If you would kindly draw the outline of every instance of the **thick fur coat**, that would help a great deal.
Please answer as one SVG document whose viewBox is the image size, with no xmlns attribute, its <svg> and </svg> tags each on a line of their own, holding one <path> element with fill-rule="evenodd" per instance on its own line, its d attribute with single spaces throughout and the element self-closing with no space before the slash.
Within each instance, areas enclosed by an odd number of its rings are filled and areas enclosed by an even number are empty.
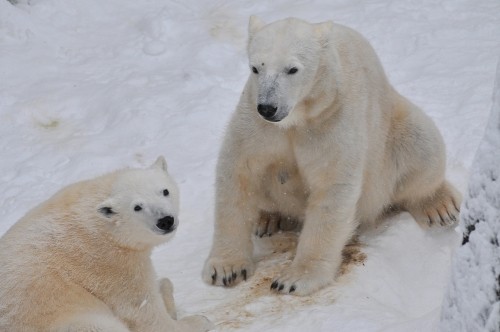
<svg viewBox="0 0 500 332">
<path fill-rule="evenodd" d="M 262 216 L 280 216 L 300 220 L 303 224 L 294 262 L 273 280 L 271 288 L 277 292 L 307 295 L 323 287 L 332 281 L 341 262 L 341 251 L 359 227 L 376 222 L 387 210 L 398 209 L 409 211 L 416 221 L 425 225 L 449 225 L 455 222 L 461 200 L 460 195 L 445 179 L 445 148 L 442 137 L 432 120 L 391 86 L 373 49 L 360 34 L 347 27 L 329 22 L 314 24 L 291 18 L 267 24 L 252 16 L 249 27 L 248 58 L 251 72 L 238 105 L 230 121 L 219 157 L 217 169 L 215 229 L 212 249 L 203 270 L 203 278 L 207 283 L 230 286 L 248 278 L 254 271 L 252 235 L 256 227 L 268 235 L 278 228 L 279 218 L 267 218 L 262 226 Z"/>
<path fill-rule="evenodd" d="M 157 280 L 150 257 L 153 247 L 163 243 L 172 237 L 178 224 L 178 189 L 167 172 L 165 161 L 161 156 L 154 165 L 147 169 L 126 169 L 68 186 L 43 203 L 30 211 L 0 238 L 0 331 L 45 332 L 82 331 L 91 332 L 116 332 L 135 331 L 139 332 L 178 331 L 207 331 L 212 325 L 202 316 L 192 316 L 176 321 L 171 282 L 167 279 Z"/>
</svg>

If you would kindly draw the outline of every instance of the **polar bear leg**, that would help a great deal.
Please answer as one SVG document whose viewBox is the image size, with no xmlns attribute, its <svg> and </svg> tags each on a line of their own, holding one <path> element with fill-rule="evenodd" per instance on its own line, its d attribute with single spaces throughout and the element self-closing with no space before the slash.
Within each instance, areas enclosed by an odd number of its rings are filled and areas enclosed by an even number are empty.
<svg viewBox="0 0 500 332">
<path fill-rule="evenodd" d="M 435 191 L 430 193 L 419 200 L 407 204 L 407 209 L 419 224 L 427 226 L 434 226 L 438 225 L 443 226 L 449 226 L 457 223 L 461 201 L 461 196 L 457 190 L 450 184 L 446 181 L 444 181 Z"/>
<path fill-rule="evenodd" d="M 250 197 L 238 190 L 222 190 L 219 187 L 218 191 L 222 192 L 217 200 L 215 227 L 213 242 L 211 251 L 204 265 L 202 273 L 202 277 L 205 282 L 209 284 L 221 286 L 231 287 L 253 275 L 255 268 L 255 264 L 253 260 L 253 252 L 252 233 L 255 224 L 259 219 L 259 211 Z"/>
<path fill-rule="evenodd" d="M 358 225 L 356 218 L 356 201 L 360 191 L 359 186 L 348 186 L 348 190 L 343 183 L 339 187 L 345 190 L 334 190 L 325 195 L 326 190 L 318 190 L 312 192 L 306 212 L 304 225 L 300 235 L 295 256 L 291 265 L 284 269 L 278 277 L 274 279 L 271 285 L 271 290 L 283 294 L 290 294 L 302 296 L 310 294 L 324 287 L 333 281 L 335 276 L 342 261 L 342 250 L 352 237 Z"/>
<path fill-rule="evenodd" d="M 159 281 L 160 291 L 161 294 L 167 311 L 171 317 L 175 320 L 177 319 L 177 316 L 175 307 L 175 303 L 173 295 L 173 285 L 171 281 L 167 278 L 164 278 Z"/>
<path fill-rule="evenodd" d="M 208 331 L 213 329 L 214 327 L 213 323 L 204 316 L 200 315 L 195 315 L 184 317 L 178 321 L 176 312 L 174 299 L 173 294 L 173 285 L 171 281 L 167 278 L 163 278 L 159 281 L 160 291 L 167 311 L 170 316 L 175 320 L 176 320 L 175 325 L 179 331 L 194 332 Z"/>
<path fill-rule="evenodd" d="M 116 332 L 130 332 L 127 326 L 117 318 L 111 314 L 105 313 L 99 314 L 93 313 L 84 314 L 80 313 L 69 317 L 60 322 L 54 327 L 48 330 L 52 332 L 107 332 L 111 331 Z"/>
<path fill-rule="evenodd" d="M 404 207 L 415 219 L 418 223 L 427 226 L 447 226 L 455 224 L 458 217 L 461 200 L 461 195 L 453 186 L 444 179 L 445 175 L 446 154 L 444 142 L 437 128 L 430 118 L 425 115 L 420 109 L 402 98 L 399 118 L 394 121 L 394 143 L 391 163 L 397 164 L 400 175 L 396 185 L 395 199 L 392 204 Z"/>
</svg>

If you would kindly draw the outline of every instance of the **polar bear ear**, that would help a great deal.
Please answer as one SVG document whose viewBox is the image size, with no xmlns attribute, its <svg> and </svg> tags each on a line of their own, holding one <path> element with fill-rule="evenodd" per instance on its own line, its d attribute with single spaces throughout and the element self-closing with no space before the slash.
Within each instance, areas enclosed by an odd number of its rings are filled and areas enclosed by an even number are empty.
<svg viewBox="0 0 500 332">
<path fill-rule="evenodd" d="M 326 46 L 328 43 L 333 27 L 333 22 L 331 21 L 327 21 L 315 24 L 314 25 L 314 29 L 317 36 L 322 46 Z"/>
<path fill-rule="evenodd" d="M 251 15 L 249 19 L 248 31 L 249 39 L 251 39 L 255 33 L 259 31 L 262 27 L 266 25 L 264 21 L 261 20 L 261 19 L 254 15 Z"/>
<path fill-rule="evenodd" d="M 114 203 L 113 200 L 109 199 L 100 204 L 97 209 L 98 212 L 104 216 L 108 218 L 109 218 L 116 214 L 116 212 L 113 208 Z"/>
<path fill-rule="evenodd" d="M 167 172 L 167 163 L 164 157 L 163 156 L 159 156 L 153 164 L 152 164 L 150 168 L 155 168 L 160 169 L 166 172 Z"/>
</svg>

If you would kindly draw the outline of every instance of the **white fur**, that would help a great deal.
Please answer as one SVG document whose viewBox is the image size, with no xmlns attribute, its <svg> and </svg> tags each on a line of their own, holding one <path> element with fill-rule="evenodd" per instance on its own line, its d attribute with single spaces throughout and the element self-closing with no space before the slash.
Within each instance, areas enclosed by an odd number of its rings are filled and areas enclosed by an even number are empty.
<svg viewBox="0 0 500 332">
<path fill-rule="evenodd" d="M 150 168 L 121 170 L 90 180 L 79 182 L 62 189 L 52 197 L 29 212 L 0 238 L 0 331 L 42 332 L 83 331 L 93 332 L 122 331 L 152 332 L 163 331 L 205 331 L 211 328 L 211 324 L 204 316 L 193 316 L 176 320 L 172 283 L 167 279 L 157 281 L 150 256 L 153 247 L 165 242 L 174 234 L 178 221 L 179 196 L 177 187 L 167 172 L 165 160 L 161 156 Z M 175 222 L 159 224 L 160 219 L 168 216 L 174 217 Z M 139 211 L 133 210 L 138 204 L 143 208 Z"/>
<path fill-rule="evenodd" d="M 388 81 L 375 53 L 367 41 L 355 31 L 331 22 L 312 24 L 292 18 L 266 24 L 252 16 L 249 26 L 248 54 L 251 73 L 228 129 L 218 162 L 215 232 L 212 249 L 203 271 L 203 277 L 206 282 L 218 285 L 233 285 L 251 275 L 254 270 L 251 235 L 262 214 L 280 215 L 304 221 L 294 262 L 274 280 L 272 288 L 277 291 L 302 295 L 310 294 L 332 281 L 341 262 L 341 251 L 358 227 L 375 222 L 389 209 L 395 207 L 409 211 L 419 223 L 449 225 L 456 219 L 461 197 L 444 179 L 445 149 L 441 135 L 431 120 L 419 108 L 395 91 Z M 277 111 L 271 118 L 260 114 L 259 104 L 272 105 Z"/>
</svg>

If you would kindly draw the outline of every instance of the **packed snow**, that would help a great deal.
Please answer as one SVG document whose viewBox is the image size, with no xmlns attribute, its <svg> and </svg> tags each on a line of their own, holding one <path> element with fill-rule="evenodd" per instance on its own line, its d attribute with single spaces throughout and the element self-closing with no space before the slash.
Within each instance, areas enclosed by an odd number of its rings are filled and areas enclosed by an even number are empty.
<svg viewBox="0 0 500 332">
<path fill-rule="evenodd" d="M 179 316 L 200 312 L 213 320 L 219 331 L 434 331 L 439 321 L 440 309 L 449 276 L 451 254 L 461 241 L 461 233 L 451 229 L 422 229 L 405 213 L 391 218 L 380 229 L 361 236 L 358 244 L 353 246 L 343 273 L 333 285 L 309 297 L 279 296 L 269 292 L 270 280 L 293 258 L 294 235 L 284 234 L 273 239 L 255 240 L 259 246 L 257 272 L 251 280 L 231 289 L 208 286 L 201 281 L 201 269 L 212 242 L 215 165 L 224 130 L 250 72 L 246 56 L 246 32 L 249 16 L 255 14 L 267 22 L 293 15 L 314 22 L 333 20 L 358 30 L 373 44 L 393 85 L 434 119 L 447 145 L 447 178 L 465 193 L 470 168 L 488 121 L 496 64 L 500 50 L 500 2 L 493 0 L 476 1 L 470 0 L 419 1 L 403 0 L 374 1 L 282 0 L 273 1 L 127 0 L 18 0 L 16 5 L 0 0 L 0 182 L 0 235 L 31 208 L 65 185 L 123 167 L 148 166 L 160 154 L 165 156 L 181 190 L 181 222 L 174 240 L 155 251 L 153 258 L 159 277 L 168 276 L 174 284 Z"/>
<path fill-rule="evenodd" d="M 479 148 L 470 172 L 469 183 L 466 197 L 461 212 L 460 228 L 464 234 L 462 245 L 455 253 L 452 262 L 451 280 L 444 301 L 441 315 L 442 331 L 481 331 L 496 332 L 500 331 L 500 180 L 500 62 L 497 70 L 496 83 L 493 106 L 484 138 Z"/>
</svg>

